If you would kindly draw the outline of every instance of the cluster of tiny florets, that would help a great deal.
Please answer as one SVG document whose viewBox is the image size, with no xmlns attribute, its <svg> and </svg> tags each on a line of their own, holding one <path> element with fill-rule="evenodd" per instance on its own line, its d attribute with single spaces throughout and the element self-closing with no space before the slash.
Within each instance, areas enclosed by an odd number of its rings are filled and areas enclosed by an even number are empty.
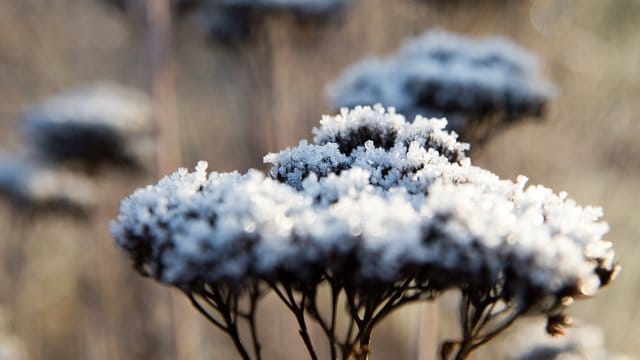
<svg viewBox="0 0 640 360">
<path fill-rule="evenodd" d="M 358 107 L 334 117 L 324 117 L 319 128 L 314 130 L 314 144 L 303 142 L 296 147 L 264 158 L 274 166 L 267 177 L 254 169 L 243 175 L 236 173 L 206 173 L 206 163 L 200 162 L 193 173 L 183 168 L 154 185 L 138 190 L 122 202 L 119 216 L 112 224 L 112 233 L 140 270 L 164 282 L 185 288 L 194 282 L 241 284 L 249 281 L 289 279 L 312 283 L 328 272 L 357 287 L 394 283 L 406 278 L 422 278 L 435 288 L 491 289 L 499 285 L 504 300 L 523 302 L 525 307 L 544 304 L 546 310 L 571 296 L 590 295 L 609 281 L 615 269 L 611 244 L 602 239 L 609 227 L 601 220 L 600 208 L 581 207 L 563 193 L 557 194 L 542 186 L 525 186 L 526 178 L 521 177 L 515 182 L 500 179 L 490 172 L 472 165 L 464 153 L 468 146 L 456 141 L 455 135 L 444 131 L 445 121 L 419 118 L 409 124 L 402 116 L 378 107 Z"/>
<path fill-rule="evenodd" d="M 447 117 L 450 128 L 470 138 L 475 137 L 468 133 L 477 128 L 476 133 L 487 127 L 475 123 L 491 121 L 505 124 L 527 117 L 541 117 L 547 101 L 554 93 L 554 86 L 541 79 L 536 57 L 525 50 L 503 38 L 472 39 L 437 30 L 427 32 L 419 37 L 405 42 L 395 55 L 385 58 L 368 58 L 348 68 L 340 79 L 329 87 L 330 100 L 336 108 L 365 104 L 381 103 L 386 106 L 392 106 L 410 119 L 419 114 L 430 117 Z"/>
</svg>

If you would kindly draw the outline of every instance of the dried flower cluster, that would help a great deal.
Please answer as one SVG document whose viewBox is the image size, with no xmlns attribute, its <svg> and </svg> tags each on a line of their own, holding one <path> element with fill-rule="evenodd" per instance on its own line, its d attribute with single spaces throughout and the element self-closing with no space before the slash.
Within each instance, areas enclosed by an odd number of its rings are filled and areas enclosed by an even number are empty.
<svg viewBox="0 0 640 360">
<path fill-rule="evenodd" d="M 431 299 L 445 289 L 458 288 L 462 293 L 462 340 L 444 344 L 443 357 L 463 358 L 523 314 L 544 314 L 552 320 L 562 318 L 562 310 L 576 297 L 592 295 L 611 280 L 616 268 L 611 243 L 602 240 L 609 226 L 600 220 L 601 209 L 576 205 L 564 192 L 558 195 L 543 186 L 526 186 L 524 176 L 512 183 L 473 165 L 465 155 L 468 145 L 457 141 L 457 134 L 444 131 L 447 121 L 417 117 L 409 124 L 403 116 L 378 106 L 360 107 L 323 118 L 311 144 L 304 142 L 264 158 L 273 165 L 268 178 L 254 169 L 243 175 L 236 173 L 206 173 L 206 163 L 200 162 L 192 174 L 183 168 L 152 186 L 140 189 L 123 201 L 117 220 L 112 223 L 112 232 L 119 246 L 126 251 L 141 272 L 185 291 L 200 310 L 227 332 L 236 325 L 224 313 L 237 308 L 243 294 L 252 299 L 253 307 L 266 288 L 275 291 L 297 317 L 304 338 L 306 328 L 305 315 L 320 323 L 332 345 L 332 357 L 367 356 L 370 335 L 376 324 L 392 311 L 408 302 Z M 326 284 L 332 289 L 334 307 L 328 321 L 316 306 L 317 287 Z M 336 302 L 343 293 L 351 324 L 343 340 L 336 328 Z M 219 321 L 205 311 L 194 295 L 200 296 L 223 316 Z M 314 350 L 308 339 L 304 339 L 312 355 Z M 259 359 L 259 344 L 253 350 Z"/>
<path fill-rule="evenodd" d="M 94 182 L 86 176 L 93 174 L 104 165 L 140 169 L 147 167 L 153 154 L 153 142 L 149 101 L 144 95 L 136 91 L 109 84 L 97 84 L 52 97 L 28 109 L 23 117 L 24 131 L 28 140 L 26 149 L 20 153 L 0 159 L 0 193 L 10 200 L 17 207 L 32 210 L 68 210 L 77 215 L 84 215 L 94 203 Z"/>
<path fill-rule="evenodd" d="M 243 40 L 249 37 L 266 17 L 275 14 L 283 14 L 290 15 L 302 23 L 313 23 L 322 22 L 342 12 L 354 0 L 171 0 L 171 11 L 177 19 L 194 18 L 204 29 L 207 34 L 218 40 L 225 41 Z M 144 5 L 144 0 L 103 0 L 122 10 L 126 10 L 128 6 L 140 6 Z"/>
<path fill-rule="evenodd" d="M 555 93 L 551 84 L 541 79 L 539 66 L 534 55 L 504 38 L 473 39 L 434 29 L 405 42 L 396 53 L 386 58 L 368 58 L 347 68 L 341 78 L 329 87 L 329 98 L 335 108 L 365 104 L 372 105 L 378 103 L 395 107 L 397 111 L 411 118 L 418 114 L 430 117 L 446 117 L 449 122 L 449 127 L 462 135 L 465 140 L 482 141 L 504 126 L 527 117 L 542 117 L 547 100 Z"/>
<path fill-rule="evenodd" d="M 208 0 L 203 0 L 201 4 L 201 10 L 198 17 L 203 21 L 209 34 L 215 38 L 225 41 L 246 38 L 251 34 L 256 24 L 261 22 L 264 16 L 275 13 L 291 15 L 301 22 L 313 22 L 325 20 L 343 11 L 352 0 Z"/>
<path fill-rule="evenodd" d="M 24 131 L 39 156 L 54 162 L 78 162 L 84 167 L 94 167 L 106 163 L 139 167 L 146 165 L 146 157 L 152 144 L 150 135 L 152 131 L 150 107 L 146 96 L 137 91 L 109 84 L 98 84 L 65 93 L 49 98 L 27 110 L 24 116 Z"/>
</svg>

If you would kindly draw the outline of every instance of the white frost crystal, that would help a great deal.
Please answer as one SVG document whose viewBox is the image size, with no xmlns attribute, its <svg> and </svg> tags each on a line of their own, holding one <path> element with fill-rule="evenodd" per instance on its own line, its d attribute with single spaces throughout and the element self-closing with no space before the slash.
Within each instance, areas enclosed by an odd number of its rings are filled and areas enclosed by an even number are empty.
<svg viewBox="0 0 640 360">
<path fill-rule="evenodd" d="M 137 190 L 122 202 L 120 213 L 112 225 L 112 232 L 119 246 L 129 254 L 138 268 L 161 281 L 183 287 L 195 281 L 240 284 L 246 281 L 263 280 L 273 281 L 283 277 L 312 282 L 322 273 L 339 274 L 344 281 L 359 286 L 394 283 L 409 278 L 427 279 L 435 289 L 456 287 L 490 289 L 500 284 L 505 300 L 518 301 L 530 307 L 551 300 L 554 305 L 567 296 L 590 295 L 610 280 L 614 269 L 612 244 L 602 239 L 609 228 L 600 218 L 603 212 L 599 208 L 581 207 L 563 193 L 558 195 L 543 186 L 525 186 L 526 178 L 521 177 L 515 182 L 499 179 L 495 174 L 472 165 L 465 153 L 469 145 L 458 142 L 455 134 L 443 131 L 446 120 L 418 118 L 411 124 L 402 116 L 378 106 L 345 110 L 336 117 L 325 116 L 314 133 L 314 143 L 301 142 L 298 146 L 264 158 L 273 165 L 268 178 L 254 169 L 245 174 L 206 173 L 206 162 L 199 163 L 194 173 L 181 169 L 152 186 Z"/>
</svg>

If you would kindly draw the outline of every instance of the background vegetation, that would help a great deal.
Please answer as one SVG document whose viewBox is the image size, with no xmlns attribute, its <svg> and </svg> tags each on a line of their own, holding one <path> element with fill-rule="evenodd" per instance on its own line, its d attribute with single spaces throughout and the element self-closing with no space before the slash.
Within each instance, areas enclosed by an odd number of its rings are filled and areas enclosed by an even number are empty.
<svg viewBox="0 0 640 360">
<path fill-rule="evenodd" d="M 265 166 L 256 162 L 264 152 L 275 151 L 307 137 L 322 113 L 332 112 L 325 98 L 324 85 L 338 77 L 344 67 L 367 55 L 384 55 L 396 49 L 402 39 L 433 27 L 474 35 L 506 35 L 538 54 L 546 64 L 547 74 L 561 91 L 551 105 L 546 122 L 517 125 L 471 153 L 475 163 L 504 177 L 514 178 L 521 173 L 558 191 L 565 190 L 580 203 L 603 205 L 623 272 L 620 278 L 595 299 L 575 304 L 574 314 L 583 321 L 602 326 L 611 349 L 640 357 L 640 266 L 635 260 L 639 253 L 640 215 L 640 45 L 640 0 L 605 0 L 467 1 L 359 0 L 338 19 L 322 26 L 299 26 L 287 17 L 270 17 L 252 40 L 233 45 L 217 43 L 203 36 L 195 24 L 185 22 L 176 27 L 174 51 L 181 163 L 192 168 L 199 159 L 209 160 L 210 168 L 221 171 Z M 1 333 L 19 338 L 30 359 L 56 358 L 111 359 L 234 358 L 232 345 L 204 321 L 175 291 L 139 277 L 115 248 L 108 233 L 107 220 L 116 214 L 119 199 L 140 185 L 155 182 L 154 175 L 126 178 L 119 172 L 101 178 L 99 211 L 87 222 L 50 216 L 26 218 L 4 204 L 0 204 L 0 281 Z M 44 97 L 94 81 L 109 80 L 141 89 L 148 89 L 145 27 L 100 1 L 74 0 L 0 1 L 0 149 L 4 154 L 21 146 L 20 117 L 25 108 Z M 373 339 L 375 358 L 415 358 L 419 340 L 417 306 L 400 312 L 384 325 L 383 335 Z M 269 301 L 262 320 L 266 357 L 297 359 L 305 355 L 297 341 L 293 319 L 277 316 L 277 301 Z M 445 319 L 456 311 L 441 300 L 440 339 L 453 337 Z"/>
</svg>

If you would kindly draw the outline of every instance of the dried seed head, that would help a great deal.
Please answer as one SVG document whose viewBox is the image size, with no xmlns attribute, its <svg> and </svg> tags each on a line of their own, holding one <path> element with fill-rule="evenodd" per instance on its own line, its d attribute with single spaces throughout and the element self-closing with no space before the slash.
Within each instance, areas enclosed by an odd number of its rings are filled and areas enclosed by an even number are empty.
<svg viewBox="0 0 640 360">
<path fill-rule="evenodd" d="M 472 165 L 464 153 L 468 145 L 457 142 L 455 135 L 444 132 L 445 121 L 420 118 L 409 124 L 402 116 L 379 107 L 358 107 L 334 117 L 325 117 L 315 132 L 314 144 L 302 142 L 298 147 L 267 156 L 265 160 L 273 164 L 268 178 L 254 169 L 243 175 L 236 173 L 207 173 L 205 163 L 200 163 L 194 173 L 182 169 L 153 186 L 140 189 L 123 201 L 118 219 L 112 223 L 112 232 L 118 243 L 142 269 L 163 282 L 185 286 L 196 280 L 217 283 L 288 279 L 312 282 L 324 273 L 339 274 L 346 283 L 362 288 L 401 281 L 408 277 L 424 279 L 436 289 L 461 287 L 475 289 L 483 295 L 499 286 L 502 299 L 533 312 L 552 313 L 569 297 L 576 297 L 585 292 L 592 294 L 601 286 L 600 275 L 603 271 L 614 271 L 611 245 L 602 239 L 608 230 L 607 224 L 600 221 L 601 209 L 580 206 L 563 194 L 557 195 L 543 186 L 526 186 L 526 177 L 519 177 L 516 182 L 502 180 L 492 173 Z M 552 323 L 551 331 L 561 330 Z"/>
<path fill-rule="evenodd" d="M 563 313 L 559 313 L 547 317 L 547 322 L 546 329 L 547 333 L 553 336 L 564 336 L 566 333 L 566 328 L 572 326 L 572 320 L 567 314 Z"/>
</svg>

